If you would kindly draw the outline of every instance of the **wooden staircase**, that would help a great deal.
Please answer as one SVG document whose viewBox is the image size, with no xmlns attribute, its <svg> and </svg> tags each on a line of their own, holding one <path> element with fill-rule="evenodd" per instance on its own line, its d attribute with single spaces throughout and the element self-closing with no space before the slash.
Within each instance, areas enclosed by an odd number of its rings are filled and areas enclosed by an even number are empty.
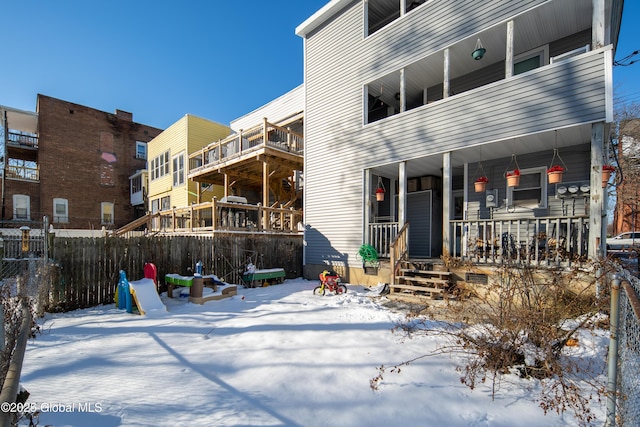
<svg viewBox="0 0 640 427">
<path fill-rule="evenodd" d="M 448 271 L 441 271 L 434 268 L 433 261 L 423 260 L 401 260 L 397 270 L 399 274 L 395 278 L 394 283 L 390 285 L 389 297 L 395 297 L 421 300 L 428 299 L 442 299 L 452 289 L 452 273 Z"/>
</svg>

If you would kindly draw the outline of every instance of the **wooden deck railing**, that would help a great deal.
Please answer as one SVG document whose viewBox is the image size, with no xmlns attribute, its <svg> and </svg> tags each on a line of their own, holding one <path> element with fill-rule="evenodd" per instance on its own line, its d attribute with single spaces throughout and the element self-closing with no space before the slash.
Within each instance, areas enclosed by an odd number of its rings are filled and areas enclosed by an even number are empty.
<svg viewBox="0 0 640 427">
<path fill-rule="evenodd" d="M 408 254 L 408 237 L 409 223 L 405 223 L 391 244 L 390 249 L 390 263 L 392 278 L 392 284 L 396 284 L 396 272 L 401 261 L 407 258 Z"/>
<path fill-rule="evenodd" d="M 196 204 L 186 207 L 178 207 L 168 210 L 159 212 L 151 221 L 150 231 L 158 233 L 188 233 L 226 231 L 257 232 L 271 232 L 293 234 L 303 233 L 299 226 L 303 219 L 303 211 L 290 208 L 280 208 L 246 204 L 221 202 L 214 198 L 211 202 Z"/>
<path fill-rule="evenodd" d="M 247 130 L 243 130 L 224 139 L 212 143 L 193 153 L 189 157 L 189 173 L 197 172 L 213 165 L 228 161 L 262 147 L 269 147 L 283 151 L 302 155 L 304 148 L 304 137 L 290 129 L 271 124 L 265 119 L 261 125 Z"/>
</svg>

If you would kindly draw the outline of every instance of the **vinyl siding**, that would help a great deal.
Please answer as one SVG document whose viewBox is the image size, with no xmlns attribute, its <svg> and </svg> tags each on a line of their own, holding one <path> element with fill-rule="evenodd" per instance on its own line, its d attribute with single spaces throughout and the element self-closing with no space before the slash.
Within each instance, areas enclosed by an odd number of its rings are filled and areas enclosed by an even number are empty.
<svg viewBox="0 0 640 427">
<path fill-rule="evenodd" d="M 188 168 L 188 155 L 208 144 L 228 136 L 231 128 L 196 116 L 187 114 L 151 141 L 148 145 L 148 168 L 150 168 L 151 160 L 168 150 L 169 152 L 170 170 L 168 174 L 149 183 L 149 201 L 170 195 L 172 206 L 186 206 L 196 201 L 197 183 L 187 180 Z M 173 157 L 184 152 L 185 170 L 185 184 L 173 189 Z M 151 170 L 148 175 L 151 176 Z"/>
<path fill-rule="evenodd" d="M 435 155 L 467 146 L 501 140 L 560 127 L 605 120 L 605 56 L 601 50 L 482 87 L 363 126 L 363 86 L 374 79 L 440 51 L 453 43 L 545 2 L 531 0 L 515 2 L 430 2 L 369 37 L 363 38 L 362 3 L 355 2 L 311 33 L 305 41 L 305 79 L 306 85 L 305 126 L 305 221 L 307 225 L 305 259 L 306 264 L 342 263 L 357 267 L 356 254 L 363 238 L 363 169 L 376 165 Z"/>
<path fill-rule="evenodd" d="M 263 106 L 241 117 L 236 119 L 231 122 L 231 127 L 236 133 L 244 129 L 248 129 L 262 124 L 263 119 L 266 118 L 271 123 L 279 123 L 280 121 L 303 111 L 304 107 L 304 86 L 301 85 L 296 88 Z"/>
</svg>

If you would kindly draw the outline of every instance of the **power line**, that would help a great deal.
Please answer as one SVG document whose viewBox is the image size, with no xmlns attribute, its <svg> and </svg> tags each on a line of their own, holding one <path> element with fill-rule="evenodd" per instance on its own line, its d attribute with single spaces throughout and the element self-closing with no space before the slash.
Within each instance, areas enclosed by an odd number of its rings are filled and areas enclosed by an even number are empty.
<svg viewBox="0 0 640 427">
<path fill-rule="evenodd" d="M 638 59 L 632 60 L 632 58 L 640 53 L 640 51 L 637 50 L 619 60 L 614 60 L 613 65 L 616 66 L 629 66 L 633 64 L 638 61 Z"/>
</svg>

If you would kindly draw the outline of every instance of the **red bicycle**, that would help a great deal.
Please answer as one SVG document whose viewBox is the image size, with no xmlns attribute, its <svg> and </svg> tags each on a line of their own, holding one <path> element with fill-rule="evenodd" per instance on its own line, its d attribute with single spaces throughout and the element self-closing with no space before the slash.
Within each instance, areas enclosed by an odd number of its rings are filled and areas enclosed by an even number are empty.
<svg viewBox="0 0 640 427">
<path fill-rule="evenodd" d="M 328 270 L 326 270 L 319 274 L 319 277 L 321 282 L 320 286 L 315 287 L 313 291 L 313 295 L 324 295 L 327 290 L 336 294 L 344 294 L 348 291 L 346 285 L 342 284 L 340 276 L 336 272 Z"/>
</svg>

